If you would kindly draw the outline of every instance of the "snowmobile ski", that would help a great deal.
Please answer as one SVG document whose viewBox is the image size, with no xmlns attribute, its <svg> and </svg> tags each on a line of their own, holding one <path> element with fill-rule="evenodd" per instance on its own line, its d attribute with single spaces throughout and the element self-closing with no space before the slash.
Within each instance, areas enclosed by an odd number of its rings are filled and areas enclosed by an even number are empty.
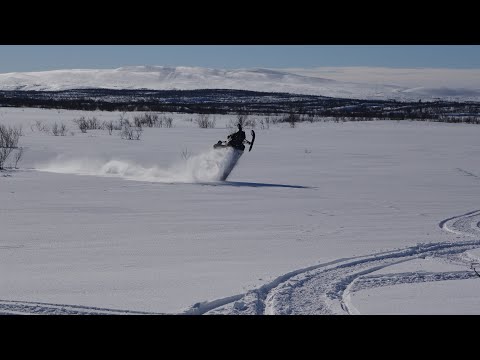
<svg viewBox="0 0 480 360">
<path fill-rule="evenodd" d="M 249 152 L 250 152 L 253 146 L 255 138 L 255 133 L 253 129 L 252 128 L 251 133 L 252 139 L 250 143 Z"/>
</svg>

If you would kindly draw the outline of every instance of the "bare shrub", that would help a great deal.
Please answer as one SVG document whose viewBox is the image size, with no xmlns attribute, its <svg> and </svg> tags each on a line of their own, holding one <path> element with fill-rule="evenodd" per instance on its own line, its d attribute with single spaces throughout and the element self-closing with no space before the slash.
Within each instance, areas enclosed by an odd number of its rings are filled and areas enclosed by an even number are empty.
<svg viewBox="0 0 480 360">
<path fill-rule="evenodd" d="M 166 128 L 172 128 L 173 124 L 173 118 L 171 117 L 164 116 L 163 119 L 163 123 Z M 214 127 L 214 124 L 213 125 Z"/>
<path fill-rule="evenodd" d="M 142 128 L 136 128 L 134 134 L 134 140 L 140 140 L 141 135 L 143 131 Z"/>
<path fill-rule="evenodd" d="M 165 115 L 160 116 L 156 115 L 154 117 L 153 126 L 159 128 L 163 127 L 170 128 L 171 128 L 173 123 L 173 119 L 172 117 L 168 117 Z"/>
<path fill-rule="evenodd" d="M 87 120 L 88 130 L 93 130 L 102 129 L 101 123 L 99 121 L 96 117 L 92 117 Z"/>
<path fill-rule="evenodd" d="M 142 125 L 144 125 L 148 127 L 153 127 L 156 122 L 158 122 L 158 118 L 159 118 L 158 114 L 153 114 L 145 113 L 142 119 L 143 121 Z"/>
<path fill-rule="evenodd" d="M 263 129 L 269 129 L 270 123 L 271 122 L 269 117 L 264 118 L 266 119 L 261 119 L 259 120 L 260 128 Z"/>
<path fill-rule="evenodd" d="M 239 123 L 243 128 L 255 128 L 256 126 L 256 120 L 252 118 L 251 118 L 246 114 L 238 114 L 236 120 L 231 119 L 227 125 L 226 127 L 232 129 L 236 128 Z"/>
<path fill-rule="evenodd" d="M 19 138 L 21 133 L 21 128 L 15 127 L 7 127 L 4 125 L 0 125 L 0 147 L 9 148 L 16 148 L 18 143 Z"/>
<path fill-rule="evenodd" d="M 65 136 L 68 130 L 65 124 L 61 123 L 60 128 L 60 134 L 61 136 Z"/>
<path fill-rule="evenodd" d="M 189 148 L 186 148 L 182 150 L 181 155 L 184 160 L 187 160 L 191 157 L 192 153 L 187 149 Z"/>
<path fill-rule="evenodd" d="M 33 125 L 30 127 L 33 133 L 35 131 L 49 133 L 50 131 L 48 125 L 43 124 L 43 122 L 39 120 L 37 120 L 34 125 Z"/>
<path fill-rule="evenodd" d="M 112 133 L 114 129 L 114 125 L 113 121 L 106 121 L 103 124 L 103 126 L 107 131 L 108 129 L 109 135 L 112 135 Z"/>
<path fill-rule="evenodd" d="M 141 135 L 143 131 L 141 127 L 133 127 L 126 123 L 125 123 L 120 133 L 120 135 L 122 139 L 133 140 L 140 140 Z"/>
<path fill-rule="evenodd" d="M 237 115 L 238 123 L 240 123 L 241 124 L 243 128 L 253 128 L 253 130 L 256 126 L 256 120 L 253 118 L 252 118 L 245 114 L 241 115 Z"/>
<path fill-rule="evenodd" d="M 55 136 L 65 136 L 68 130 L 65 124 L 62 123 L 59 125 L 55 122 L 53 126 L 52 127 L 52 134 Z"/>
<path fill-rule="evenodd" d="M 129 119 L 124 112 L 120 116 L 119 122 L 115 125 L 117 131 L 118 130 L 123 130 L 125 126 L 125 125 L 129 127 L 131 126 L 130 120 Z"/>
<path fill-rule="evenodd" d="M 78 119 L 74 119 L 73 122 L 77 124 L 82 133 L 86 133 L 88 128 L 87 120 L 83 116 Z"/>
<path fill-rule="evenodd" d="M 13 150 L 12 148 L 6 148 L 0 147 L 0 170 L 3 170 L 5 161 L 6 161 L 10 154 Z"/>
<path fill-rule="evenodd" d="M 14 131 L 17 132 L 19 137 L 22 136 L 24 136 L 23 131 L 23 127 L 24 126 L 20 125 L 19 126 L 14 128 Z"/>
<path fill-rule="evenodd" d="M 23 147 L 19 147 L 15 153 L 14 154 L 14 164 L 15 169 L 19 168 L 17 167 L 18 163 L 21 159 L 23 157 L 24 149 Z"/>
<path fill-rule="evenodd" d="M 130 140 L 133 139 L 133 131 L 132 127 L 128 124 L 124 124 L 120 133 L 121 138 Z"/>
<path fill-rule="evenodd" d="M 166 116 L 161 116 L 161 118 L 158 114 L 154 113 L 144 113 L 143 115 L 139 115 L 134 117 L 134 123 L 136 127 L 163 127 L 164 123 L 166 126 L 168 121 Z M 124 114 L 122 114 L 122 118 L 126 118 Z"/>
<path fill-rule="evenodd" d="M 52 133 L 54 136 L 58 136 L 59 134 L 59 127 L 56 122 L 55 123 L 52 127 Z"/>
<path fill-rule="evenodd" d="M 279 116 L 274 116 L 270 118 L 270 123 L 275 125 L 276 124 L 282 121 L 283 118 Z"/>
<path fill-rule="evenodd" d="M 18 143 L 18 140 L 20 136 L 23 136 L 22 131 L 22 127 L 20 124 L 20 126 L 12 128 L 13 136 L 16 142 Z"/>
<path fill-rule="evenodd" d="M 195 120 L 197 124 L 200 128 L 214 128 L 215 126 L 216 120 L 215 118 L 211 119 L 209 114 L 198 114 L 197 118 Z"/>
<path fill-rule="evenodd" d="M 142 120 L 140 116 L 134 116 L 133 121 L 134 119 L 134 123 L 136 127 L 141 127 L 142 125 Z"/>
<path fill-rule="evenodd" d="M 21 128 L 17 127 L 8 127 L 0 124 L 0 170 L 2 170 L 7 159 L 12 152 L 17 148 L 18 142 L 21 132 Z"/>
<path fill-rule="evenodd" d="M 237 123 L 235 124 L 238 124 L 242 126 L 243 127 L 245 127 L 245 124 L 248 118 L 248 115 L 238 114 L 237 117 Z"/>
<path fill-rule="evenodd" d="M 113 122 L 113 130 L 121 130 L 123 126 L 123 123 L 121 119 L 117 122 Z"/>
<path fill-rule="evenodd" d="M 152 127 L 158 122 L 159 118 L 158 114 L 149 114 L 149 117 L 147 119 L 147 125 L 148 127 Z"/>
<path fill-rule="evenodd" d="M 292 112 L 287 115 L 283 117 L 281 121 L 283 122 L 287 122 L 289 123 L 291 128 L 295 128 L 297 123 L 300 121 L 300 115 L 299 115 Z"/>
<path fill-rule="evenodd" d="M 82 133 L 86 133 L 88 129 L 89 130 L 95 130 L 102 129 L 102 125 L 96 117 L 88 118 L 86 118 L 83 116 L 78 119 L 74 119 L 73 121 L 77 124 Z"/>
</svg>

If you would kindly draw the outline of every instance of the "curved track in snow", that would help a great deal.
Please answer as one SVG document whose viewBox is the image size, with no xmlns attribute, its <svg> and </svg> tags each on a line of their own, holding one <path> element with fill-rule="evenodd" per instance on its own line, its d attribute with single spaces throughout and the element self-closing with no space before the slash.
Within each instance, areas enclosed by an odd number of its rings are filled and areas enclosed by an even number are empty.
<svg viewBox="0 0 480 360">
<path fill-rule="evenodd" d="M 351 294 L 356 291 L 383 286 L 410 283 L 470 279 L 478 276 L 470 267 L 474 260 L 466 251 L 480 247 L 480 209 L 447 219 L 438 224 L 443 230 L 466 237 L 473 237 L 478 239 L 467 239 L 449 242 L 419 244 L 410 247 L 364 256 L 347 258 L 290 272 L 259 288 L 245 293 L 211 302 L 197 303 L 183 314 L 243 314 L 247 315 L 302 314 L 359 314 L 349 299 Z M 376 271 L 400 263 L 427 257 L 465 266 L 465 271 L 439 272 L 415 272 L 369 275 Z"/>
</svg>

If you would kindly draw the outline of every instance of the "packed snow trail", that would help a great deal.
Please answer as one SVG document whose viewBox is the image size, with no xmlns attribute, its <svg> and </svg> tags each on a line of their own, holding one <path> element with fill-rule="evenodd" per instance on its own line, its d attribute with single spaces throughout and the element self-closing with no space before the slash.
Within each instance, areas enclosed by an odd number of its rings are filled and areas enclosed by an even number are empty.
<svg viewBox="0 0 480 360">
<path fill-rule="evenodd" d="M 213 149 L 188 158 L 184 161 L 175 164 L 168 168 L 163 169 L 156 166 L 150 167 L 144 167 L 130 161 L 118 160 L 112 160 L 104 161 L 97 159 L 63 159 L 60 157 L 48 163 L 37 166 L 37 170 L 47 172 L 71 174 L 100 176 L 111 177 L 118 177 L 130 180 L 169 183 L 189 183 L 219 181 L 225 181 L 236 165 L 242 153 L 231 148 Z"/>
<path fill-rule="evenodd" d="M 470 257 L 466 251 L 480 247 L 480 240 L 464 240 L 462 241 L 419 244 L 410 247 L 364 256 L 342 259 L 290 272 L 259 288 L 245 293 L 209 302 L 198 303 L 186 310 L 184 314 L 272 315 L 309 314 L 359 314 L 350 301 L 351 294 L 355 291 L 389 285 L 438 281 L 471 279 L 478 276 L 470 267 L 475 260 Z M 397 264 L 415 259 L 428 257 L 440 259 L 465 266 L 466 271 L 438 272 L 410 272 L 376 275 L 368 275 L 378 270 Z M 446 231 L 467 237 L 480 237 L 480 209 L 441 221 L 439 226 Z"/>
</svg>

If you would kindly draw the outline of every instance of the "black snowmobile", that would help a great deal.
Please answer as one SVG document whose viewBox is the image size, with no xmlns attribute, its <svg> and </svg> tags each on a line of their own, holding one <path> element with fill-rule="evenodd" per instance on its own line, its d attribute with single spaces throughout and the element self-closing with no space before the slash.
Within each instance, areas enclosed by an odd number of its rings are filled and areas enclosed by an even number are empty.
<svg viewBox="0 0 480 360">
<path fill-rule="evenodd" d="M 251 129 L 252 140 L 250 141 L 246 140 L 245 132 L 242 129 L 241 125 L 239 123 L 238 128 L 238 132 L 229 135 L 227 141 L 219 141 L 213 145 L 214 149 L 233 149 L 233 151 L 226 153 L 226 160 L 222 169 L 222 172 L 218 180 L 224 181 L 226 180 L 235 166 L 237 162 L 242 155 L 245 149 L 244 143 L 250 144 L 249 151 L 251 151 L 255 138 L 255 132 Z"/>
<path fill-rule="evenodd" d="M 245 148 L 244 142 L 245 143 L 249 144 L 249 152 L 252 148 L 255 140 L 255 134 L 254 130 L 251 130 L 252 141 L 246 141 L 245 134 L 242 130 L 241 126 L 239 124 L 239 131 L 228 136 L 228 141 L 223 141 L 219 140 L 216 144 L 213 145 L 214 149 L 222 148 L 226 148 L 230 147 L 243 152 Z"/>
</svg>

